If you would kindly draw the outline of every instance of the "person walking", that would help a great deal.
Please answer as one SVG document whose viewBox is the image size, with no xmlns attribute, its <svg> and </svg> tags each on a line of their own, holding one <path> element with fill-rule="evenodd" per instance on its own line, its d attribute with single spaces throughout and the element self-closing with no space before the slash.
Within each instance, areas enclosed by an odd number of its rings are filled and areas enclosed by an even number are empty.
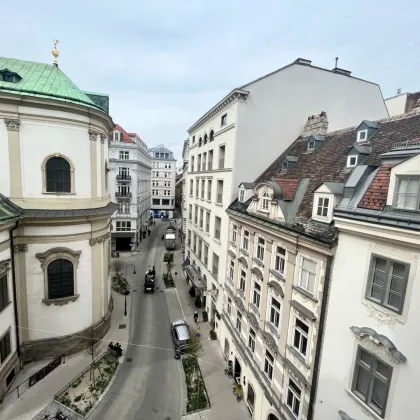
<svg viewBox="0 0 420 420">
<path fill-rule="evenodd" d="M 149 238 L 151 234 L 151 230 L 149 228 L 148 233 Z"/>
<path fill-rule="evenodd" d="M 194 311 L 194 317 L 193 315 L 194 319 L 194 321 L 197 325 L 198 323 L 198 312 L 196 311 Z"/>
</svg>

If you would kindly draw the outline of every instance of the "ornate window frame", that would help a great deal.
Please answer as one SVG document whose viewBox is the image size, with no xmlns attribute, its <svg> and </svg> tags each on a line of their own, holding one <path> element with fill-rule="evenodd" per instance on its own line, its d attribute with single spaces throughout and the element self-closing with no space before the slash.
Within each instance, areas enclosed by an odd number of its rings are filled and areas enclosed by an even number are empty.
<svg viewBox="0 0 420 420">
<path fill-rule="evenodd" d="M 80 295 L 77 292 L 78 287 L 77 278 L 77 270 L 79 263 L 80 256 L 83 251 L 76 251 L 63 247 L 58 247 L 47 250 L 45 253 L 39 253 L 34 256 L 39 259 L 44 276 L 44 299 L 41 301 L 48 306 L 52 304 L 60 306 L 77 300 Z M 51 299 L 48 298 L 48 265 L 56 259 L 66 259 L 72 262 L 74 267 L 74 292 L 73 296 L 63 298 Z"/>
<path fill-rule="evenodd" d="M 75 168 L 73 162 L 67 156 L 60 153 L 54 153 L 48 155 L 44 158 L 41 166 L 42 176 L 42 193 L 50 195 L 75 195 Z M 46 165 L 47 161 L 54 157 L 58 157 L 64 159 L 69 163 L 70 167 L 70 192 L 47 192 L 46 171 Z"/>
</svg>

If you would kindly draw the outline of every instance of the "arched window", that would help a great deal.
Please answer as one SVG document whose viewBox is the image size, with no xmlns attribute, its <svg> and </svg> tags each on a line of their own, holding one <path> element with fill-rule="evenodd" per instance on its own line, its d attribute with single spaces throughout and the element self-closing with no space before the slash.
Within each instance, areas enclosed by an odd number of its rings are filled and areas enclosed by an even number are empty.
<svg viewBox="0 0 420 420">
<path fill-rule="evenodd" d="M 52 157 L 47 160 L 45 167 L 46 187 L 46 192 L 69 193 L 71 192 L 71 168 L 69 162 L 65 159 L 61 157 Z"/>
<path fill-rule="evenodd" d="M 255 393 L 253 388 L 251 384 L 248 381 L 247 392 L 247 402 L 248 406 L 252 413 L 254 412 L 255 404 Z"/>
<path fill-rule="evenodd" d="M 264 191 L 262 195 L 261 208 L 264 211 L 268 211 L 269 207 L 269 196 L 268 192 Z"/>
<path fill-rule="evenodd" d="M 204 136 L 204 144 L 207 144 L 208 136 L 206 133 Z"/>
<path fill-rule="evenodd" d="M 64 259 L 57 259 L 49 263 L 47 271 L 48 291 L 48 299 L 57 299 L 69 297 L 74 295 L 74 268 L 73 264 L 70 260 Z"/>
<path fill-rule="evenodd" d="M 210 140 L 208 141 L 212 142 L 214 139 L 214 132 L 212 129 L 210 132 Z"/>
</svg>

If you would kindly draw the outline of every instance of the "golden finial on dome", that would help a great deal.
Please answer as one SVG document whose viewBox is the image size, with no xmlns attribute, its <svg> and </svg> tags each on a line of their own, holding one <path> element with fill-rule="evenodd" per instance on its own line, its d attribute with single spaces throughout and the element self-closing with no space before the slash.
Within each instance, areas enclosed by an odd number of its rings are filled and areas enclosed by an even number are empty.
<svg viewBox="0 0 420 420">
<path fill-rule="evenodd" d="M 53 41 L 54 47 L 52 50 L 52 54 L 54 58 L 54 66 L 58 67 L 58 61 L 57 61 L 59 54 L 59 52 L 57 48 L 57 44 L 61 41 L 57 40 L 55 40 Z"/>
</svg>

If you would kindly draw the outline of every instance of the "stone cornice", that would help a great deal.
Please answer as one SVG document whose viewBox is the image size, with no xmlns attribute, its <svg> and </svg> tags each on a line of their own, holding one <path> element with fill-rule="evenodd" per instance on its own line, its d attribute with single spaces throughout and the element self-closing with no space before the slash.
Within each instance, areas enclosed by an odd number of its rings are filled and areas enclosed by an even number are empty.
<svg viewBox="0 0 420 420">
<path fill-rule="evenodd" d="M 229 105 L 236 100 L 246 100 L 247 96 L 250 95 L 248 91 L 238 89 L 234 89 L 217 104 L 212 108 L 187 130 L 189 134 L 201 127 L 204 124 Z"/>
<path fill-rule="evenodd" d="M 111 233 L 109 232 L 107 232 L 107 233 L 103 235 L 96 238 L 93 238 L 89 240 L 89 244 L 92 246 L 98 243 L 101 243 L 105 241 L 111 237 Z"/>
</svg>

